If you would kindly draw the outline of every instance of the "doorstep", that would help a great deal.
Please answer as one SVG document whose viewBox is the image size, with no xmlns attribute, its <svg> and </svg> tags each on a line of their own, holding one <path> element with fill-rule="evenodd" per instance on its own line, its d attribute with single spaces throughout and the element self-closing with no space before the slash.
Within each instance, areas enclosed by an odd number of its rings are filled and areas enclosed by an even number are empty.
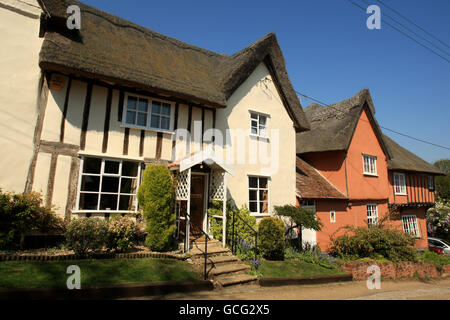
<svg viewBox="0 0 450 320">
<path fill-rule="evenodd" d="M 24 289 L 12 289 L 0 288 L 0 300 L 109 300 L 130 297 L 137 297 L 159 295 L 163 295 L 171 293 L 196 292 L 199 291 L 211 291 L 215 289 L 212 281 L 198 280 L 196 281 L 157 282 L 152 283 L 130 284 L 122 284 L 102 286 L 88 287 L 77 290 L 40 288 Z"/>
</svg>

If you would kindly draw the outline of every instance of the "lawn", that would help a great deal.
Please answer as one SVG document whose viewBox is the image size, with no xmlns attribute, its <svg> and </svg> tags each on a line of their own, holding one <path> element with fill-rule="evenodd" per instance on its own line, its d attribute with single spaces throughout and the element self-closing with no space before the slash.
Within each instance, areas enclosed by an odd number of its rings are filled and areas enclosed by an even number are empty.
<svg viewBox="0 0 450 320">
<path fill-rule="evenodd" d="M 328 275 L 347 274 L 339 268 L 335 269 L 331 269 L 320 266 L 320 265 L 307 262 L 300 260 L 271 261 L 268 260 L 261 260 L 262 266 L 257 269 L 262 275 L 263 278 L 276 278 L 299 277 L 324 276 Z M 252 263 L 249 260 L 248 264 L 252 267 Z"/>
<path fill-rule="evenodd" d="M 144 258 L 146 259 L 117 259 L 95 260 L 64 261 L 50 261 L 46 262 L 24 261 L 12 261 L 0 262 L 0 288 L 65 288 L 67 279 L 71 275 L 66 273 L 67 267 L 71 265 L 76 265 L 80 267 L 81 273 L 81 287 L 86 286 L 105 285 L 129 283 L 157 282 L 162 281 L 173 281 L 196 280 L 200 279 L 200 275 L 186 262 L 170 259 Z"/>
</svg>

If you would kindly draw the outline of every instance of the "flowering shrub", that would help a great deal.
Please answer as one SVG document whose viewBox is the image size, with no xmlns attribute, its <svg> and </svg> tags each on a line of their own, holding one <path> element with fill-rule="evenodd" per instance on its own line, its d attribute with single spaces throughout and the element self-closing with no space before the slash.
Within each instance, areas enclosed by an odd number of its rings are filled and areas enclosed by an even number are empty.
<svg viewBox="0 0 450 320">
<path fill-rule="evenodd" d="M 450 240 L 450 202 L 443 199 L 438 199 L 434 208 L 430 208 L 427 212 L 427 227 L 429 235 L 435 237 L 447 240 Z"/>
<path fill-rule="evenodd" d="M 235 255 L 242 260 L 250 260 L 250 259 L 255 257 L 255 249 L 253 241 L 248 241 L 245 239 L 239 239 L 236 241 L 235 248 Z"/>
<path fill-rule="evenodd" d="M 417 261 L 417 252 L 413 247 L 415 243 L 415 239 L 412 235 L 381 225 L 369 227 L 352 227 L 348 226 L 344 228 L 345 234 L 336 238 L 332 238 L 330 253 L 337 257 L 346 259 L 369 258 L 378 258 L 383 257 L 394 262 L 407 260 L 413 262 Z"/>
<path fill-rule="evenodd" d="M 339 265 L 335 259 L 329 254 L 325 252 L 321 253 L 319 247 L 315 246 L 313 250 L 309 250 L 301 251 L 295 247 L 290 247 L 286 248 L 285 253 L 285 258 L 295 260 L 302 260 L 306 262 L 318 265 L 330 269 L 336 269 Z"/>
<path fill-rule="evenodd" d="M 106 246 L 108 250 L 124 251 L 132 247 L 140 240 L 144 237 L 145 231 L 141 228 L 132 220 L 126 217 L 113 217 L 108 224 L 108 230 L 106 238 Z"/>
<path fill-rule="evenodd" d="M 78 219 L 73 219 L 68 226 L 65 234 L 67 247 L 72 250 L 78 255 L 85 255 L 90 252 L 95 252 L 101 250 L 105 244 L 108 233 L 108 225 L 105 220 L 96 218 L 82 218 Z"/>
<path fill-rule="evenodd" d="M 0 249 L 7 249 L 22 248 L 24 243 L 25 235 L 33 231 L 38 231 L 43 233 L 58 232 L 64 233 L 65 228 L 64 220 L 56 215 L 50 206 L 45 206 L 41 195 L 35 192 L 23 194 L 4 193 L 0 188 Z"/>
</svg>

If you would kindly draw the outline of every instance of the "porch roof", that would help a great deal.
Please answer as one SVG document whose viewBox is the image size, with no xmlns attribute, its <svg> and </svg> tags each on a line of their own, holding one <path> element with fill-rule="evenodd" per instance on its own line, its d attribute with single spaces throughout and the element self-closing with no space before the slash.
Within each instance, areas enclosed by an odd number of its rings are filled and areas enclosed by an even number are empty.
<svg viewBox="0 0 450 320">
<path fill-rule="evenodd" d="M 217 167 L 224 171 L 233 176 L 234 174 L 234 168 L 226 164 L 224 160 L 210 149 L 206 149 L 208 150 L 203 150 L 195 153 L 191 153 L 190 155 L 175 161 L 169 165 L 169 169 L 177 169 L 182 172 L 196 165 L 204 162 L 209 166 L 213 167 Z"/>
</svg>

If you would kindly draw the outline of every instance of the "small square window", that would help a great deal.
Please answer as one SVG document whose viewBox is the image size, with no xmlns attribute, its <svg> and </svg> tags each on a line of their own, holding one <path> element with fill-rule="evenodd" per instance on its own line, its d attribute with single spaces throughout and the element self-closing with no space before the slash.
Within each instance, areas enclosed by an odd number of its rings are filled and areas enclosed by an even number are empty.
<svg viewBox="0 0 450 320">
<path fill-rule="evenodd" d="M 268 116 L 257 113 L 252 113 L 254 112 L 250 113 L 251 134 L 257 136 L 265 138 L 267 137 L 267 117 Z"/>
</svg>

